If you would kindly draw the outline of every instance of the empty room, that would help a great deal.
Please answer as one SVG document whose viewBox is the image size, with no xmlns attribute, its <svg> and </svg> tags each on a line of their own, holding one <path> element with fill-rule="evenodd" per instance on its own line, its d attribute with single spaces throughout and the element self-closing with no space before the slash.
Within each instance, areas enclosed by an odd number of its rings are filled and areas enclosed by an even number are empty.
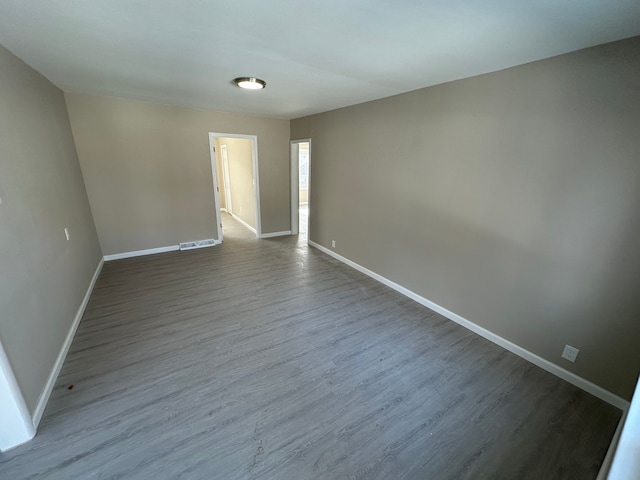
<svg viewBox="0 0 640 480">
<path fill-rule="evenodd" d="M 0 0 L 0 479 L 508 479 L 626 480 L 640 478 L 640 159 L 640 1 L 497 1 L 209 1 Z"/>
</svg>

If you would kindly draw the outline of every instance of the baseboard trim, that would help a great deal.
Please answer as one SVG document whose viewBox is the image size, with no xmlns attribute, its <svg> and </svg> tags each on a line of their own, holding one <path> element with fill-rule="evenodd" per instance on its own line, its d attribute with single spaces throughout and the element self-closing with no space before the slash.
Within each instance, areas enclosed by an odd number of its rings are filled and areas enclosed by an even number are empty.
<svg viewBox="0 0 640 480">
<path fill-rule="evenodd" d="M 81 303 L 56 360 L 43 390 L 39 398 L 32 417 L 33 425 L 37 429 L 64 362 L 78 327 L 86 308 L 98 277 L 104 264 L 104 258 L 100 260 Z"/>
<path fill-rule="evenodd" d="M 257 234 L 257 232 L 255 228 L 251 226 L 239 217 L 236 215 L 232 213 L 229 213 L 232 217 L 240 223 L 246 228 L 255 234 Z"/>
<path fill-rule="evenodd" d="M 267 233 L 260 235 L 262 236 L 259 237 L 263 239 L 268 238 L 291 235 L 291 230 L 287 230 L 289 231 L 284 231 Z"/>
<path fill-rule="evenodd" d="M 353 268 L 423 305 L 494 343 L 504 348 L 539 367 L 618 408 L 625 412 L 629 409 L 629 402 L 597 385 L 567 370 L 484 328 L 392 281 L 315 242 L 308 240 L 310 245 Z"/>
<path fill-rule="evenodd" d="M 221 207 L 220 210 L 221 211 L 227 213 L 228 213 L 226 208 L 225 207 Z"/>
<path fill-rule="evenodd" d="M 173 251 L 179 250 L 179 245 L 172 245 L 168 246 L 148 249 L 107 255 L 104 256 L 104 260 L 109 261 L 140 256 L 142 256 Z"/>
</svg>

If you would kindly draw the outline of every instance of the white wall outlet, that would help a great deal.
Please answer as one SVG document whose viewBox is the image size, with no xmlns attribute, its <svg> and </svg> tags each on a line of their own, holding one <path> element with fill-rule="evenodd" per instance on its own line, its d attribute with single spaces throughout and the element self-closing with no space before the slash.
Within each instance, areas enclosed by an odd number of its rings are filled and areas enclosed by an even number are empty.
<svg viewBox="0 0 640 480">
<path fill-rule="evenodd" d="M 332 248 L 335 248 L 336 246 L 336 241 L 334 240 L 332 240 L 331 243 Z"/>
<path fill-rule="evenodd" d="M 563 352 L 561 356 L 567 360 L 572 361 L 570 362 L 575 362 L 579 352 L 579 349 L 576 348 L 569 345 L 565 345 Z"/>
<path fill-rule="evenodd" d="M 71 240 L 70 239 L 69 229 L 70 228 L 66 227 L 64 229 L 65 236 L 67 241 Z"/>
</svg>

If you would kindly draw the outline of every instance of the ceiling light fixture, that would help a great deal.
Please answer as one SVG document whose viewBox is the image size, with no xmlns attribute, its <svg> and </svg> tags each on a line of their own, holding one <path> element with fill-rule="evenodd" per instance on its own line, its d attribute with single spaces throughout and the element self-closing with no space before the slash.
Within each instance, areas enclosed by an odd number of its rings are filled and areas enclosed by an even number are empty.
<svg viewBox="0 0 640 480">
<path fill-rule="evenodd" d="M 258 90 L 266 88 L 266 81 L 253 77 L 239 77 L 234 79 L 234 83 L 239 87 L 245 89 L 254 90 Z"/>
</svg>

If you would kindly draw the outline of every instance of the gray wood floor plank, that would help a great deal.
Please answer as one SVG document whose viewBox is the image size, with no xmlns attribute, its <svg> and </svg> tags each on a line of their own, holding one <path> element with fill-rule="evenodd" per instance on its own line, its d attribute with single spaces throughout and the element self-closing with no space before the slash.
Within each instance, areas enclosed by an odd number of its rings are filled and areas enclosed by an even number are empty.
<svg viewBox="0 0 640 480">
<path fill-rule="evenodd" d="M 114 261 L 105 264 L 34 441 L 0 456 L 0 478 L 78 479 L 82 478 L 171 479 L 595 479 L 621 412 L 316 250 L 307 248 L 303 240 L 293 237 L 258 240 L 230 217 L 225 216 L 225 243 L 219 247 Z"/>
</svg>

